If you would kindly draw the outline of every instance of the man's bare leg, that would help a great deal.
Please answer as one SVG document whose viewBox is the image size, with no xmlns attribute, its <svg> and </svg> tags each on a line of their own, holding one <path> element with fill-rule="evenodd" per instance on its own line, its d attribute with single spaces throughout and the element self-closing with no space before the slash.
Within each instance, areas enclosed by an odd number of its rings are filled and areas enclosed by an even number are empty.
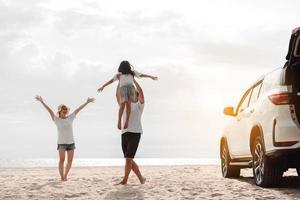
<svg viewBox="0 0 300 200">
<path fill-rule="evenodd" d="M 67 151 L 67 165 L 66 163 L 65 171 L 64 180 L 67 181 L 67 176 L 71 168 L 74 155 L 74 150 L 69 150 L 71 151 Z"/>
<path fill-rule="evenodd" d="M 124 170 L 124 177 L 122 181 L 119 183 L 123 185 L 127 184 L 128 178 L 132 168 L 133 160 L 132 158 L 126 158 L 126 162 Z"/>
<path fill-rule="evenodd" d="M 142 175 L 137 164 L 136 164 L 134 160 L 133 159 L 132 165 L 132 169 L 134 173 L 135 173 L 139 180 L 141 184 L 144 184 L 146 180 Z"/>
<path fill-rule="evenodd" d="M 61 180 L 64 181 L 64 168 L 65 154 L 65 150 L 63 149 L 59 149 L 59 162 L 58 166 L 60 177 L 61 175 Z"/>
</svg>

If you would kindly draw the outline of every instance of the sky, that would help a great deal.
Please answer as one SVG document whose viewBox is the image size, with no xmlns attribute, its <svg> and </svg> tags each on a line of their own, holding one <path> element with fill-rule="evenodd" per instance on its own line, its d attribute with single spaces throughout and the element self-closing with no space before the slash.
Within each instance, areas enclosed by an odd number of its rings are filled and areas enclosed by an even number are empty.
<svg viewBox="0 0 300 200">
<path fill-rule="evenodd" d="M 87 97 L 96 97 L 96 102 L 87 106 L 77 117 L 74 123 L 74 132 L 77 149 L 76 156 L 83 158 L 121 158 L 120 133 L 116 128 L 118 107 L 114 96 L 116 84 L 109 86 L 100 95 L 95 91 L 102 84 L 112 78 L 122 60 L 129 60 L 137 71 L 158 76 L 159 80 L 142 79 L 138 80 L 144 91 L 146 100 L 143 121 L 144 132 L 137 155 L 143 158 L 218 158 L 219 138 L 229 118 L 223 115 L 223 107 L 230 105 L 236 106 L 240 98 L 249 85 L 264 74 L 284 65 L 291 30 L 298 26 L 300 2 L 293 0 L 285 1 L 231 0 L 225 1 L 217 0 L 201 1 L 197 0 L 181 1 L 171 0 L 159 1 L 131 0 L 127 1 L 65 0 L 56 1 L 52 0 L 0 0 L 0 158 L 10 159 L 21 158 L 57 158 L 56 145 L 57 135 L 55 126 L 48 114 L 39 103 L 34 100 L 34 95 L 41 95 L 54 111 L 60 103 L 66 104 L 73 110 L 83 103 Z"/>
</svg>

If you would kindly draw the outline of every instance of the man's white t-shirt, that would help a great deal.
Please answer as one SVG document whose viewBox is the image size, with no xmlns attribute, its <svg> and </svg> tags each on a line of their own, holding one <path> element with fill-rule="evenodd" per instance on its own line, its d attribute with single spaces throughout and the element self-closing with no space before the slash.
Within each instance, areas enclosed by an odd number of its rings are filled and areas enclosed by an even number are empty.
<svg viewBox="0 0 300 200">
<path fill-rule="evenodd" d="M 73 131 L 73 126 L 72 128 L 73 122 L 76 116 L 74 112 L 67 117 L 68 118 L 63 119 L 56 116 L 54 118 L 54 123 L 56 124 L 58 133 L 58 144 L 71 144 L 76 142 L 74 142 Z"/>
<path fill-rule="evenodd" d="M 129 124 L 127 129 L 123 129 L 124 124 L 126 120 L 126 108 L 123 114 L 123 116 L 122 123 L 123 121 L 122 130 L 122 134 L 126 132 L 139 133 L 143 134 L 141 119 L 144 107 L 144 104 L 142 104 L 138 101 L 139 102 L 131 102 L 131 113 L 129 119 Z"/>
</svg>

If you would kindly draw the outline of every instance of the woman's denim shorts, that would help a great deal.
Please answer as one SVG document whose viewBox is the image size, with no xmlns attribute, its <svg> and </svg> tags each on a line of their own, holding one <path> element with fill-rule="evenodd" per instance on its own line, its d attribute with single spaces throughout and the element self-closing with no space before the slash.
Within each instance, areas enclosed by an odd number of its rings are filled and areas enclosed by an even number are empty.
<svg viewBox="0 0 300 200">
<path fill-rule="evenodd" d="M 76 148 L 74 143 L 70 144 L 58 144 L 57 146 L 57 150 L 63 149 L 67 151 L 74 150 Z"/>
</svg>

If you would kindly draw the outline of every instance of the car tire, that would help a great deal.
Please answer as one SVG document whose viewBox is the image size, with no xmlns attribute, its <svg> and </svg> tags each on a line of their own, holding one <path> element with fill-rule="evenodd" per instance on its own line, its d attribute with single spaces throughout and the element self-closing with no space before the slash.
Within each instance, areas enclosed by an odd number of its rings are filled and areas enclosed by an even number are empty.
<svg viewBox="0 0 300 200">
<path fill-rule="evenodd" d="M 235 166 L 230 166 L 230 156 L 228 148 L 226 143 L 223 143 L 221 146 L 220 156 L 221 158 L 221 168 L 222 174 L 224 178 L 238 178 L 240 175 L 240 168 Z"/>
<path fill-rule="evenodd" d="M 272 187 L 280 185 L 283 173 L 283 170 L 275 166 L 272 166 L 268 161 L 265 154 L 265 149 L 262 140 L 260 136 L 259 136 L 255 139 L 254 144 L 252 150 L 252 162 L 253 174 L 256 186 L 257 185 L 263 187 Z"/>
</svg>

